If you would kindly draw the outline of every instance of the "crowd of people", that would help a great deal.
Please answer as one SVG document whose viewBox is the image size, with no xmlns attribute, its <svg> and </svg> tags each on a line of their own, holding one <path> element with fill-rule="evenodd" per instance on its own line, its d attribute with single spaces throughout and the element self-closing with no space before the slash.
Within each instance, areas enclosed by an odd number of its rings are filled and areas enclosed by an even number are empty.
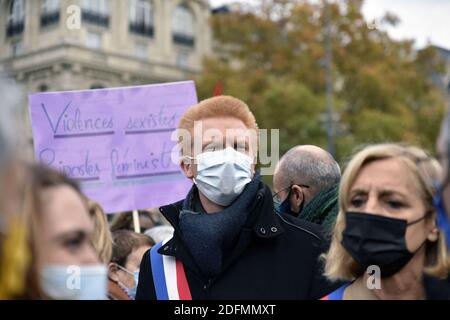
<svg viewBox="0 0 450 320">
<path fill-rule="evenodd" d="M 40 164 L 26 163 L 17 157 L 16 143 L 4 123 L 0 123 L 0 299 L 187 300 L 194 299 L 321 299 L 325 300 L 374 299 L 450 300 L 450 186 L 449 182 L 450 116 L 444 118 L 436 150 L 439 160 L 419 147 L 396 143 L 361 145 L 342 170 L 331 154 L 317 146 L 307 145 L 295 146 L 280 158 L 273 176 L 273 191 L 262 179 L 257 166 L 257 145 L 251 135 L 242 139 L 237 129 L 258 130 L 256 119 L 246 104 L 235 97 L 216 96 L 189 108 L 182 116 L 178 127 L 197 136 L 203 146 L 197 149 L 180 139 L 181 154 L 180 169 L 194 184 L 185 199 L 148 211 L 139 212 L 139 230 L 135 230 L 130 211 L 112 217 L 104 213 L 101 205 L 84 195 L 78 183 L 61 173 Z M 223 137 L 218 141 L 205 132 L 213 127 Z M 202 131 L 193 130 L 196 122 L 202 122 Z M 1 88 L 1 95 L 7 95 L 9 89 Z"/>
</svg>

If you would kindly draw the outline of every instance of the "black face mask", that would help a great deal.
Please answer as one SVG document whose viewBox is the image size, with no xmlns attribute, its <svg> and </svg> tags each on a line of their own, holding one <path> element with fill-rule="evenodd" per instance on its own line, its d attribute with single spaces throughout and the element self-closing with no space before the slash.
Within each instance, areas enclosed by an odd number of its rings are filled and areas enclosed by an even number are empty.
<svg viewBox="0 0 450 320">
<path fill-rule="evenodd" d="M 291 208 L 290 198 L 292 194 L 292 187 L 291 187 L 287 197 L 281 204 L 280 207 L 281 212 L 283 212 L 291 215 L 297 218 L 303 209 L 304 205 L 304 199 L 301 204 L 298 212 L 293 211 Z"/>
<path fill-rule="evenodd" d="M 407 227 L 416 223 L 424 219 L 428 215 L 409 223 L 405 220 L 386 217 L 372 214 L 353 212 L 346 212 L 346 227 L 342 234 L 343 236 L 342 245 L 347 251 L 361 266 L 363 270 L 367 270 L 368 266 L 375 265 L 380 268 L 382 278 L 389 277 L 402 269 L 411 259 L 420 248 L 425 244 L 426 240 L 423 243 L 414 253 L 410 252 L 407 248 L 405 237 Z"/>
<path fill-rule="evenodd" d="M 301 213 L 304 207 L 304 203 L 305 203 L 303 190 L 301 190 L 303 198 L 302 202 L 297 213 L 295 211 L 291 209 L 291 205 L 290 200 L 292 193 L 292 184 L 289 188 L 289 192 L 285 200 L 280 203 L 275 203 L 275 206 L 279 212 L 285 213 L 291 215 L 295 217 L 298 217 Z M 301 187 L 304 187 L 309 188 L 309 186 L 305 186 L 301 185 Z"/>
</svg>

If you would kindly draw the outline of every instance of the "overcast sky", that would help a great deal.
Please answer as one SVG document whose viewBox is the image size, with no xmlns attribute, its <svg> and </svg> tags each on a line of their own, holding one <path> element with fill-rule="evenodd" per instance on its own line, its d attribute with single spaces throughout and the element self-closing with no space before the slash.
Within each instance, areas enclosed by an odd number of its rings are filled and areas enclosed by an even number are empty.
<svg viewBox="0 0 450 320">
<path fill-rule="evenodd" d="M 416 46 L 421 48 L 430 41 L 433 44 L 450 49 L 450 0 L 366 0 L 363 9 L 365 16 L 369 19 L 380 17 L 387 11 L 394 13 L 400 18 L 401 22 L 394 28 L 389 29 L 391 36 L 397 39 L 412 38 L 416 40 Z M 225 3 L 229 3 L 236 2 L 236 0 L 210 0 L 211 6 L 215 7 Z"/>
</svg>

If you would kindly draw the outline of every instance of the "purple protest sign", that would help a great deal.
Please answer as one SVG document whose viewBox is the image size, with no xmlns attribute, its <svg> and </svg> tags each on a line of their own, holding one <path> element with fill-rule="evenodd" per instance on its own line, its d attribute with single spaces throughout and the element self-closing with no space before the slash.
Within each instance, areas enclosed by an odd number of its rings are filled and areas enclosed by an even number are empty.
<svg viewBox="0 0 450 320">
<path fill-rule="evenodd" d="M 90 198 L 100 203 L 108 213 L 158 207 L 184 198 L 192 184 L 183 174 L 177 163 L 172 161 L 172 152 L 176 152 L 176 143 L 171 137 L 182 115 L 187 108 L 197 103 L 195 84 L 191 81 L 173 83 L 119 88 L 32 94 L 29 98 L 36 159 L 41 162 L 67 174 L 81 183 L 84 193 Z"/>
</svg>

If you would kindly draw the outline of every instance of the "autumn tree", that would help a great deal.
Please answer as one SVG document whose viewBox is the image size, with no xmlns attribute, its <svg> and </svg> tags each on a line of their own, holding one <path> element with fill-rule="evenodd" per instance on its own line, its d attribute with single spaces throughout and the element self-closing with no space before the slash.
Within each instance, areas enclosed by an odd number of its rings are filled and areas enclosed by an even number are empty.
<svg viewBox="0 0 450 320">
<path fill-rule="evenodd" d="M 256 116 L 261 128 L 280 128 L 280 153 L 297 144 L 315 144 L 326 147 L 326 140 L 324 116 L 326 109 L 325 99 L 324 34 L 327 16 L 331 25 L 334 90 L 334 110 L 338 121 L 335 125 L 337 130 L 337 158 L 343 160 L 360 144 L 391 141 L 413 143 L 432 150 L 445 105 L 443 96 L 431 81 L 431 75 L 443 71 L 444 66 L 431 46 L 417 51 L 412 40 L 399 41 L 392 39 L 382 28 L 376 27 L 366 20 L 361 11 L 363 0 L 345 0 L 327 5 L 322 1 L 265 0 L 254 6 L 248 5 L 225 14 L 214 15 L 211 21 L 214 35 L 215 56 L 204 61 L 204 71 L 197 82 L 200 99 L 211 96 L 217 83 L 222 83 L 223 93 L 236 96 L 247 102 Z M 399 22 L 395 15 L 388 13 L 378 23 L 394 26 Z M 325 14 L 327 7 L 329 14 Z"/>
</svg>

